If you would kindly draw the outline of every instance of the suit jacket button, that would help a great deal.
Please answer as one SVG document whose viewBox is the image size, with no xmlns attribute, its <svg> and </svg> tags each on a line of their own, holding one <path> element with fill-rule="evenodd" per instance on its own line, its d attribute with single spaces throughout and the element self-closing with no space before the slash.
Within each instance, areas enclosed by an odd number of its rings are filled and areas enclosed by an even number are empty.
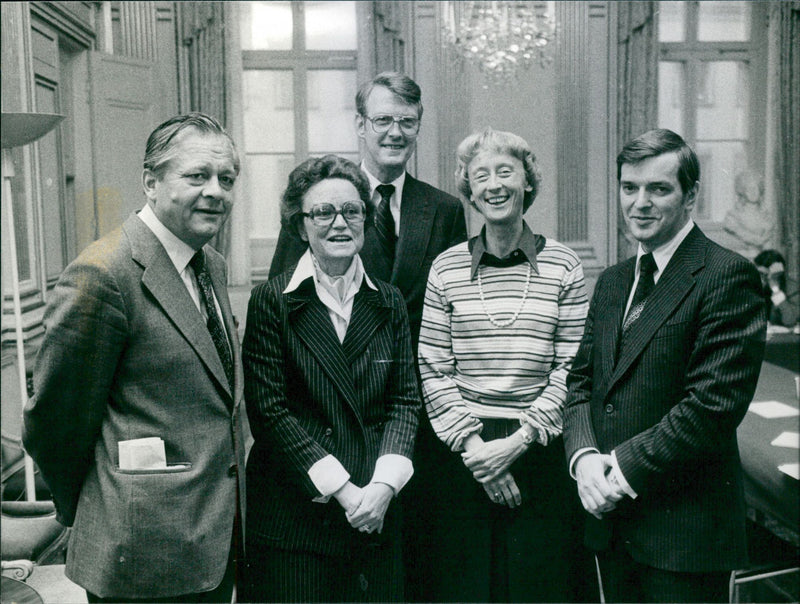
<svg viewBox="0 0 800 604">
<path fill-rule="evenodd" d="M 228 475 L 231 477 L 236 477 L 237 473 L 237 465 L 233 465 L 229 467 L 228 471 Z"/>
<path fill-rule="evenodd" d="M 611 404 L 607 404 L 605 407 L 605 412 L 609 414 L 613 413 L 614 409 L 614 406 Z"/>
<path fill-rule="evenodd" d="M 325 431 L 325 436 L 330 436 L 334 433 L 333 432 L 332 428 L 327 428 Z"/>
</svg>

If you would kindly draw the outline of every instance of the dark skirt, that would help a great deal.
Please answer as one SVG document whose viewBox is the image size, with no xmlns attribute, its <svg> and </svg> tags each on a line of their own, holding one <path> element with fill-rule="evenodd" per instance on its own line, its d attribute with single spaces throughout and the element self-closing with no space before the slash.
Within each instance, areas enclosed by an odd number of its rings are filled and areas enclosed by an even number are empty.
<svg viewBox="0 0 800 604">
<path fill-rule="evenodd" d="M 448 473 L 440 477 L 439 488 L 429 496 L 432 500 L 427 535 L 404 536 L 422 540 L 420 547 L 426 550 L 426 563 L 431 565 L 426 574 L 425 594 L 431 601 L 452 602 L 561 602 L 597 600 L 596 583 L 591 556 L 581 543 L 583 518 L 575 483 L 568 473 L 562 439 L 558 437 L 546 447 L 534 443 L 513 465 L 510 470 L 522 494 L 523 505 L 513 509 L 491 502 L 485 491 L 461 462 L 459 453 L 451 453 L 459 463 L 448 465 Z M 484 420 L 483 439 L 488 440 L 505 437 L 519 428 L 517 420 Z M 415 562 L 407 559 L 409 568 Z"/>
</svg>

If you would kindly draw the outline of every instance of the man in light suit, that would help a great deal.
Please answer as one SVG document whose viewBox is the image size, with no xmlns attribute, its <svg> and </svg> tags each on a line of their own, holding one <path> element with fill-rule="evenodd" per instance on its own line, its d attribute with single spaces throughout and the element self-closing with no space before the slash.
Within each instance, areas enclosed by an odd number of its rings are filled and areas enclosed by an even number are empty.
<svg viewBox="0 0 800 604">
<path fill-rule="evenodd" d="M 623 215 L 639 245 L 637 256 L 608 269 L 599 278 L 591 304 L 584 337 L 569 377 L 564 430 L 566 452 L 587 517 L 586 544 L 597 550 L 602 589 L 608 602 L 699 602 L 726 601 L 730 571 L 746 562 L 745 511 L 736 430 L 754 393 L 764 351 L 765 315 L 758 274 L 746 259 L 711 242 L 690 219 L 699 191 L 700 168 L 696 155 L 677 133 L 654 129 L 627 143 L 617 158 L 620 202 Z"/>
<path fill-rule="evenodd" d="M 463 206 L 456 198 L 408 174 L 405 166 L 416 148 L 423 110 L 420 87 L 408 76 L 393 72 L 383 72 L 361 86 L 356 97 L 356 128 L 364 150 L 361 168 L 369 179 L 375 222 L 366 224 L 364 245 L 360 253 L 367 274 L 397 286 L 403 295 L 408 313 L 413 352 L 416 357 L 425 291 L 432 261 L 443 251 L 467 239 Z M 448 502 L 440 498 L 447 489 L 443 480 L 461 469 L 449 451 L 436 437 L 424 412 L 421 418 L 414 459 L 415 476 L 403 492 L 404 524 L 404 555 L 407 561 L 406 599 L 425 601 L 437 600 L 437 593 L 429 587 L 438 579 L 435 530 L 449 530 L 438 521 L 447 513 Z M 307 246 L 282 229 L 270 270 L 270 278 L 279 275 L 295 265 Z"/>
<path fill-rule="evenodd" d="M 86 589 L 89 602 L 106 601 L 231 602 L 234 581 L 236 552 L 241 541 L 241 503 L 245 501 L 241 365 L 236 330 L 226 289 L 226 270 L 223 257 L 206 244 L 220 229 L 229 215 L 240 162 L 233 142 L 215 119 L 197 113 L 174 117 L 154 129 L 147 142 L 142 176 L 147 205 L 119 228 L 88 247 L 65 270 L 51 294 L 45 318 L 46 333 L 34 371 L 34 394 L 24 412 L 24 443 L 52 491 L 60 522 L 72 527 L 65 575 Z"/>
</svg>

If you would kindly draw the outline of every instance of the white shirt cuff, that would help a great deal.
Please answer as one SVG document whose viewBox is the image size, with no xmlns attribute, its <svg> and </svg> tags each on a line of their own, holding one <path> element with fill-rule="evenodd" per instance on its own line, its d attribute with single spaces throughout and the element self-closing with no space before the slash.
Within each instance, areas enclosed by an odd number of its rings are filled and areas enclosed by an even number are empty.
<svg viewBox="0 0 800 604">
<path fill-rule="evenodd" d="M 414 471 L 412 461 L 407 457 L 397 454 L 386 454 L 381 456 L 377 459 L 375 468 L 371 482 L 377 482 L 386 484 L 393 489 L 395 497 L 409 480 L 412 476 Z"/>
<path fill-rule="evenodd" d="M 614 451 L 612 450 L 611 454 L 612 464 L 612 468 L 609 476 L 609 480 L 618 482 L 617 483 L 624 492 L 633 499 L 637 498 L 637 494 L 631 487 L 625 478 L 620 468 Z"/>
<path fill-rule="evenodd" d="M 323 503 L 327 502 L 332 494 L 336 492 L 346 484 L 350 478 L 350 475 L 341 463 L 334 456 L 329 454 L 324 457 L 312 465 L 308 472 L 309 477 L 322 496 L 316 498 L 312 501 Z"/>
<path fill-rule="evenodd" d="M 570 475 L 573 479 L 577 479 L 575 472 L 575 465 L 579 457 L 586 453 L 599 453 L 598 449 L 591 447 L 586 447 L 578 450 L 574 453 L 570 461 L 569 467 L 569 471 Z"/>
<path fill-rule="evenodd" d="M 779 306 L 785 302 L 787 298 L 784 292 L 780 289 L 772 292 L 771 297 L 771 301 L 774 306 Z"/>
</svg>

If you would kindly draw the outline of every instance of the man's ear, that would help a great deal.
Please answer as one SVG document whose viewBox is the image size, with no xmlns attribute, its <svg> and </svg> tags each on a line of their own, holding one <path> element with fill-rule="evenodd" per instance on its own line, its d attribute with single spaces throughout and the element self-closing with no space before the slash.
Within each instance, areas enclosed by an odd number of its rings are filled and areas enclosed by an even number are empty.
<svg viewBox="0 0 800 604">
<path fill-rule="evenodd" d="M 356 130 L 357 134 L 360 139 L 364 139 L 365 136 L 366 120 L 364 116 L 358 113 L 357 113 L 355 117 L 355 122 Z"/>
<path fill-rule="evenodd" d="M 696 181 L 694 185 L 684 197 L 684 205 L 688 211 L 693 210 L 698 198 L 699 193 L 700 189 L 700 181 Z"/>
<path fill-rule="evenodd" d="M 144 169 L 142 175 L 142 184 L 144 192 L 148 200 L 155 201 L 156 191 L 156 184 L 158 180 L 154 172 L 149 169 Z"/>
</svg>

